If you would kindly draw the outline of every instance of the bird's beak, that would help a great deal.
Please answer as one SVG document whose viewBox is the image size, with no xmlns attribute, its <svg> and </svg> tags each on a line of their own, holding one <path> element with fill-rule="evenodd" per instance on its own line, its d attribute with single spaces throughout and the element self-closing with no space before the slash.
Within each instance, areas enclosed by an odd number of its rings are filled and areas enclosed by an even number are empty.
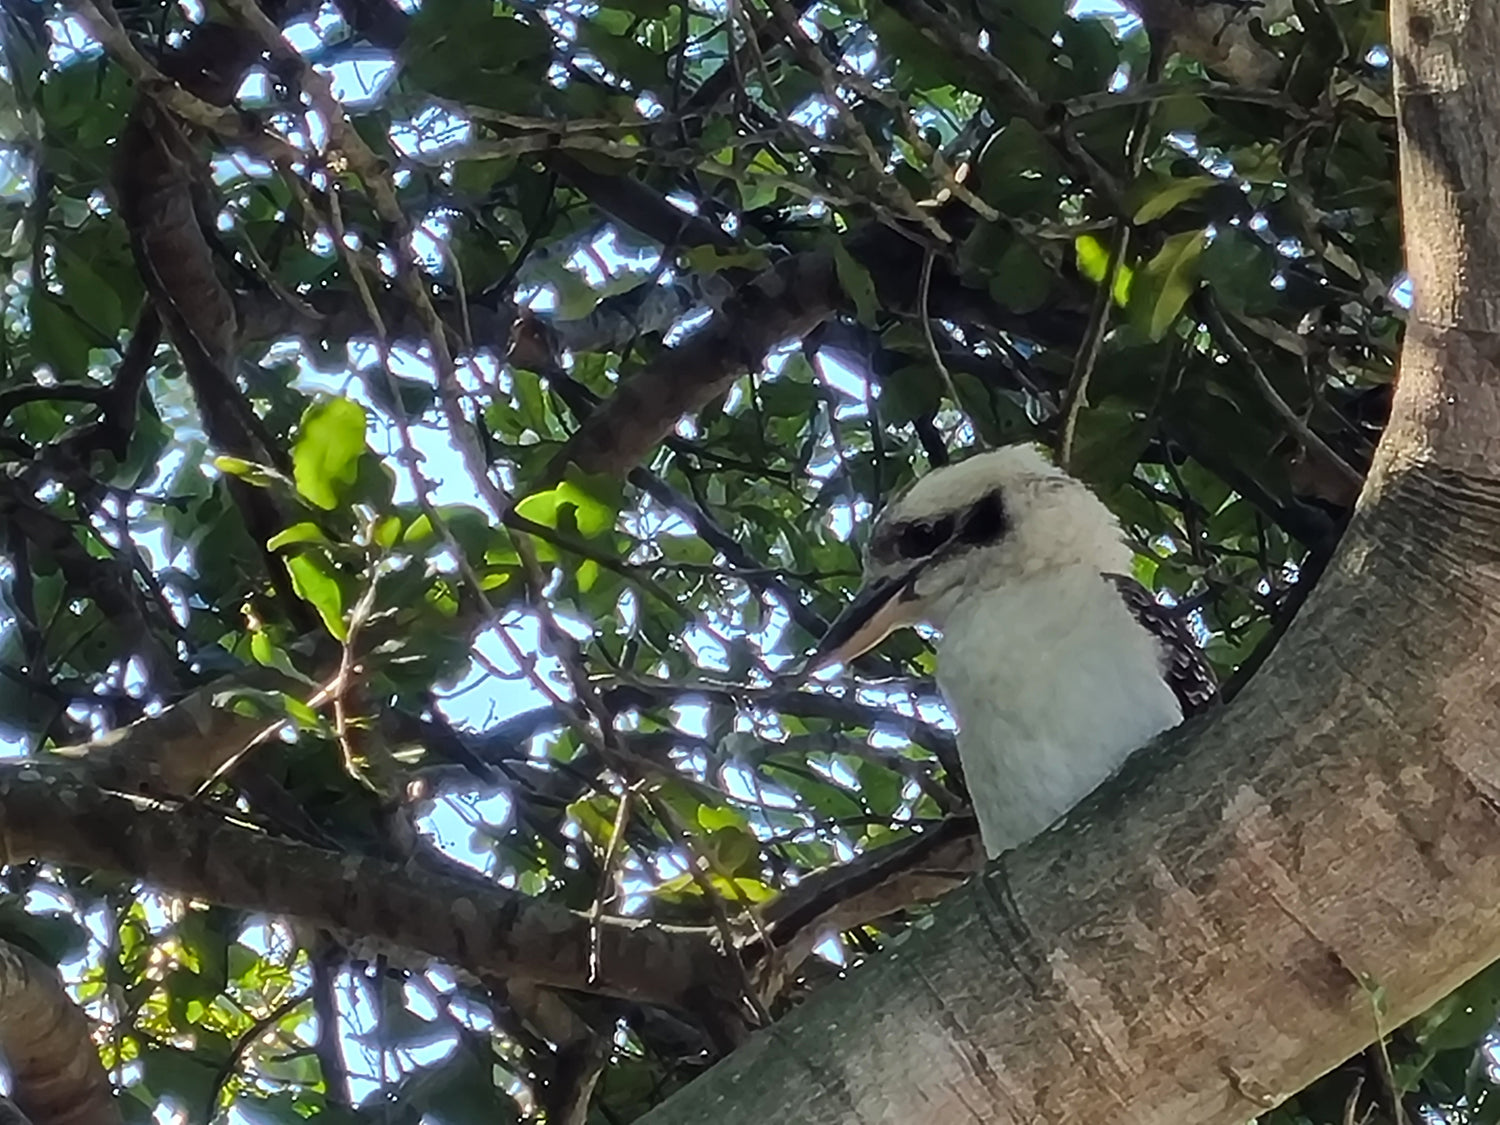
<svg viewBox="0 0 1500 1125">
<path fill-rule="evenodd" d="M 846 664 L 873 648 L 896 629 L 916 623 L 920 616 L 920 605 L 915 592 L 915 581 L 919 572 L 916 568 L 907 574 L 873 581 L 862 588 L 851 602 L 831 624 L 806 664 L 805 673 L 810 673 L 833 664 Z"/>
</svg>

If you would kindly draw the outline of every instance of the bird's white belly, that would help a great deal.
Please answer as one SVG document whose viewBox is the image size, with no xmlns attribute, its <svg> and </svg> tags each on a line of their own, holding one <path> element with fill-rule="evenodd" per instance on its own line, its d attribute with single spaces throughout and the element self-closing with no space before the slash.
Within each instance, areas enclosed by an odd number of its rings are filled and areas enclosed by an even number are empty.
<svg viewBox="0 0 1500 1125">
<path fill-rule="evenodd" d="M 992 857 L 1037 835 L 1104 781 L 1135 750 L 1181 720 L 1180 704 L 1161 675 L 1156 640 L 1136 622 L 1113 587 L 1090 568 L 1069 568 L 966 597 L 947 620 L 938 653 L 938 681 L 959 726 L 958 747 L 987 853 Z"/>
</svg>

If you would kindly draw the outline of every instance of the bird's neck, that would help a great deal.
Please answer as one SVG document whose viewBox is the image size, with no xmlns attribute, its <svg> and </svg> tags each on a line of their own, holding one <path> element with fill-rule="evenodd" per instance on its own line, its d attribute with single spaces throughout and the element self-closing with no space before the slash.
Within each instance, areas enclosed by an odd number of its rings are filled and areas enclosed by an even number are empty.
<svg viewBox="0 0 1500 1125">
<path fill-rule="evenodd" d="M 1095 788 L 1136 749 L 1181 719 L 1180 706 L 1162 677 L 1156 641 L 1135 620 L 1112 585 L 1092 566 L 1076 565 L 976 593 L 950 609 L 938 653 L 938 680 L 960 729 L 959 746 L 971 794 L 990 854 L 1017 845 L 1046 827 Z"/>
</svg>

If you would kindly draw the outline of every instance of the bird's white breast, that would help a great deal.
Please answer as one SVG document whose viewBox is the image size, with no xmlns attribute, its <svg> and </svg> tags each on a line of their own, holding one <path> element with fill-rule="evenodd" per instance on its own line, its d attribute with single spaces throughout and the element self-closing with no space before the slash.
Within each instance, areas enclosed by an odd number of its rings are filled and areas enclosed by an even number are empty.
<svg viewBox="0 0 1500 1125">
<path fill-rule="evenodd" d="M 1136 622 L 1115 589 L 1093 567 L 1072 565 L 967 596 L 948 614 L 938 652 L 938 681 L 959 726 L 958 746 L 986 850 L 993 857 L 1041 832 L 1106 779 L 1135 750 L 1182 719 L 1180 704 L 1162 677 L 1156 640 Z"/>
</svg>

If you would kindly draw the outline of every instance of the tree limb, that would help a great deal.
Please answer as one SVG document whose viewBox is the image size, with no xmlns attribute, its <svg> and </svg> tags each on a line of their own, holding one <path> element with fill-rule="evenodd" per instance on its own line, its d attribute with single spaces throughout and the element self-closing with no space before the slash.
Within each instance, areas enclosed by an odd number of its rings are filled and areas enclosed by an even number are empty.
<svg viewBox="0 0 1500 1125">
<path fill-rule="evenodd" d="M 0 844 L 6 864 L 37 858 L 140 878 L 165 891 L 250 910 L 269 912 L 426 954 L 480 976 L 510 977 L 695 1012 L 732 1001 L 739 991 L 738 975 L 708 930 L 615 918 L 599 919 L 490 884 L 406 868 L 370 858 L 330 852 L 275 838 L 226 821 L 207 809 L 126 797 L 58 776 L 46 776 L 25 764 L 0 769 Z M 598 972 L 590 971 L 590 947 L 598 948 Z M 591 925 L 599 929 L 596 947 L 591 940 Z"/>
</svg>

